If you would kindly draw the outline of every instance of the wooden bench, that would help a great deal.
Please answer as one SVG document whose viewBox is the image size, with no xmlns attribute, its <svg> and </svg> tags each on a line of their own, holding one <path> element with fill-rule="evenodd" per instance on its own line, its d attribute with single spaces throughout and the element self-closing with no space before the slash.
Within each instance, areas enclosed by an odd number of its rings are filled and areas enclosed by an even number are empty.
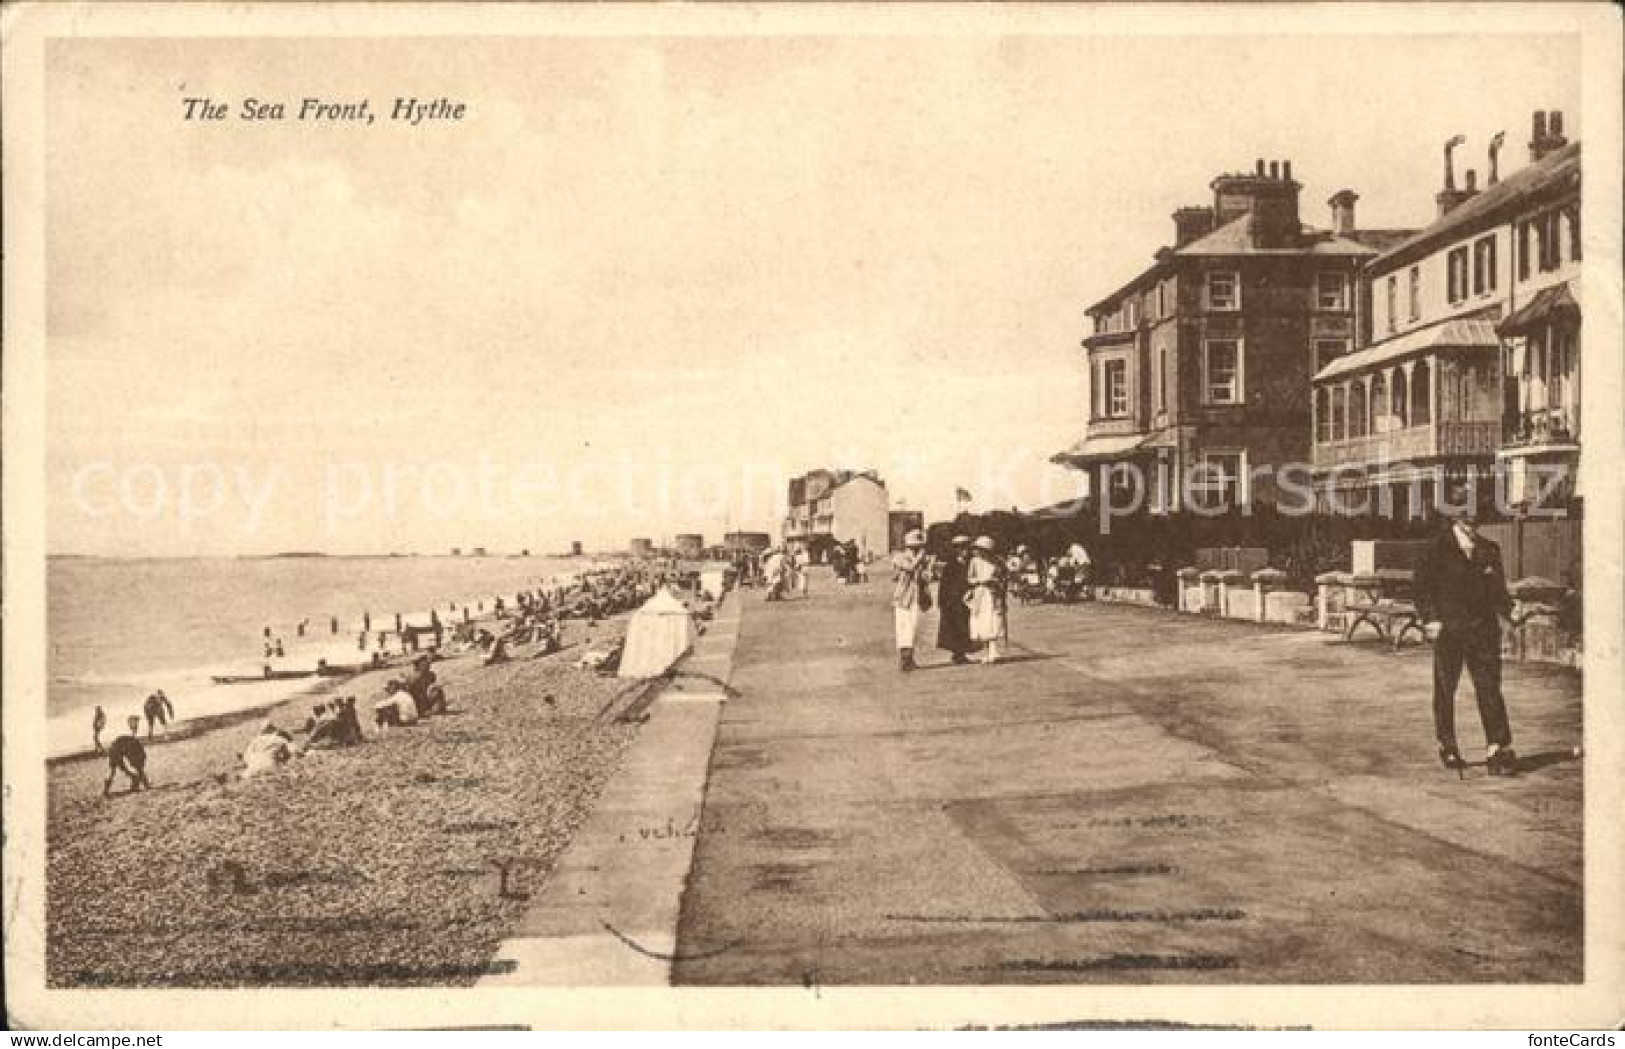
<svg viewBox="0 0 1625 1049">
<path fill-rule="evenodd" d="M 1362 596 L 1345 604 L 1345 610 L 1354 614 L 1344 630 L 1344 640 L 1352 641 L 1356 631 L 1363 623 L 1369 625 L 1380 638 L 1388 641 L 1396 651 L 1408 633 L 1414 631 L 1423 642 L 1427 641 L 1426 630 L 1412 598 L 1413 572 L 1401 569 L 1380 569 L 1376 573 L 1356 575 L 1348 585 Z"/>
</svg>

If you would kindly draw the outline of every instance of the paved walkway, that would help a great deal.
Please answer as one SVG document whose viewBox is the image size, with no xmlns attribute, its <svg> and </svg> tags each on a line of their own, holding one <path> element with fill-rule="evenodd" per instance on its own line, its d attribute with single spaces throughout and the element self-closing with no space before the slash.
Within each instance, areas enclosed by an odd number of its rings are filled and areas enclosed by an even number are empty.
<svg viewBox="0 0 1625 1049">
<path fill-rule="evenodd" d="M 769 605 L 748 591 L 732 683 L 711 761 L 702 828 L 683 904 L 674 980 L 688 984 L 1102 982 L 1564 982 L 1582 978 L 1581 840 L 1580 681 L 1575 671 L 1508 664 L 1507 689 L 1520 753 L 1532 770 L 1517 779 L 1488 779 L 1480 765 L 1464 781 L 1438 767 L 1431 742 L 1428 653 L 1340 643 L 1327 635 L 1112 605 L 1013 609 L 1016 660 L 994 668 L 939 664 L 905 676 L 896 670 L 884 583 L 844 589 L 816 575 L 810 600 Z M 1464 679 L 1459 721 L 1469 758 L 1483 760 L 1476 711 Z"/>
</svg>

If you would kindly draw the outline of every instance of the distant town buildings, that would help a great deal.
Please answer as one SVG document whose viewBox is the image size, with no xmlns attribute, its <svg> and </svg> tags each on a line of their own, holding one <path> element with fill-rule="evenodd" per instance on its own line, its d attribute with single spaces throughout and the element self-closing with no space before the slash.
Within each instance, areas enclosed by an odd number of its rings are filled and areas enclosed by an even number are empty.
<svg viewBox="0 0 1625 1049">
<path fill-rule="evenodd" d="M 674 537 L 674 548 L 677 556 L 686 559 L 698 559 L 704 557 L 705 551 L 703 536 L 699 534 L 679 534 Z"/>
<path fill-rule="evenodd" d="M 724 551 L 729 555 L 741 553 L 758 554 L 768 549 L 773 544 L 770 533 L 737 531 L 725 533 L 723 541 Z"/>
<path fill-rule="evenodd" d="M 783 537 L 786 542 L 805 545 L 812 557 L 821 561 L 833 543 L 855 541 L 861 553 L 882 553 L 889 548 L 888 499 L 886 485 L 876 472 L 819 469 L 791 480 L 788 485 L 786 514 L 783 524 Z"/>
<path fill-rule="evenodd" d="M 1364 263 L 1409 237 L 1414 230 L 1363 230 L 1355 223 L 1356 194 L 1346 189 L 1330 199 L 1330 229 L 1309 227 L 1299 219 L 1299 185 L 1289 163 L 1258 161 L 1253 172 L 1220 175 L 1211 182 L 1212 204 L 1179 208 L 1173 215 L 1174 243 L 1157 251 L 1152 265 L 1088 309 L 1093 331 L 1083 340 L 1092 398 L 1083 438 L 1051 461 L 1089 472 L 1093 490 L 1127 498 L 1143 478 L 1143 505 L 1159 511 L 1183 509 L 1188 501 L 1234 506 L 1248 500 L 1275 500 L 1275 467 L 1308 461 L 1310 449 L 1310 381 L 1320 363 L 1349 353 L 1361 338 L 1363 309 L 1360 276 Z"/>
<path fill-rule="evenodd" d="M 632 538 L 629 545 L 629 552 L 632 557 L 645 559 L 653 557 L 654 552 L 653 541 L 648 538 Z"/>
</svg>

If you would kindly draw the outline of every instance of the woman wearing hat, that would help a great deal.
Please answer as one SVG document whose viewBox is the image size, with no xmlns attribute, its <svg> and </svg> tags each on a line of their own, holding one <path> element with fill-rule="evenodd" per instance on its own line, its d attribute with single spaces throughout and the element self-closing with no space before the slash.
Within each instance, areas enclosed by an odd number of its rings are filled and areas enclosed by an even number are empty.
<svg viewBox="0 0 1625 1049">
<path fill-rule="evenodd" d="M 931 559 L 924 554 L 925 538 L 922 531 L 916 529 L 908 532 L 904 538 L 904 551 L 894 560 L 894 586 L 893 601 L 896 644 L 899 652 L 899 669 L 906 672 L 916 669 L 914 650 L 922 613 L 929 610 L 931 605 L 929 587 Z"/>
<path fill-rule="evenodd" d="M 937 647 L 952 654 L 952 661 L 957 664 L 969 663 L 967 653 L 973 648 L 970 637 L 970 612 L 965 600 L 968 588 L 967 569 L 971 539 L 965 535 L 955 535 L 952 540 L 952 547 L 947 559 L 943 564 L 938 589 L 939 618 Z"/>
<path fill-rule="evenodd" d="M 990 664 L 999 659 L 998 643 L 1007 634 L 1005 576 L 996 554 L 995 544 L 991 537 L 984 535 L 977 538 L 972 546 L 970 562 L 967 569 L 968 592 L 965 599 L 970 609 L 970 632 L 972 640 L 983 645 L 981 663 Z"/>
</svg>

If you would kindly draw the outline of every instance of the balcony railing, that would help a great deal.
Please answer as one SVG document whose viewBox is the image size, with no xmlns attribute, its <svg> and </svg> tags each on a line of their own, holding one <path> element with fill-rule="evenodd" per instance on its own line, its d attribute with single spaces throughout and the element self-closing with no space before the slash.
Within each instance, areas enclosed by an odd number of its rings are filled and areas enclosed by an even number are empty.
<svg viewBox="0 0 1625 1049">
<path fill-rule="evenodd" d="M 1503 447 L 1510 448 L 1577 444 L 1577 437 L 1568 412 L 1562 406 L 1528 410 L 1511 421 L 1504 436 Z"/>
<path fill-rule="evenodd" d="M 1318 469 L 1357 465 L 1367 465 L 1437 457 L 1487 457 L 1495 454 L 1501 438 L 1501 422 L 1472 420 L 1427 424 L 1331 442 L 1316 442 L 1313 451 L 1313 466 Z"/>
</svg>

